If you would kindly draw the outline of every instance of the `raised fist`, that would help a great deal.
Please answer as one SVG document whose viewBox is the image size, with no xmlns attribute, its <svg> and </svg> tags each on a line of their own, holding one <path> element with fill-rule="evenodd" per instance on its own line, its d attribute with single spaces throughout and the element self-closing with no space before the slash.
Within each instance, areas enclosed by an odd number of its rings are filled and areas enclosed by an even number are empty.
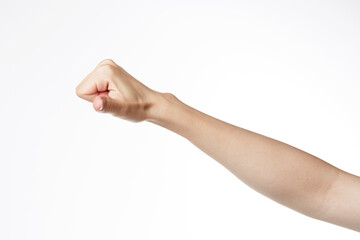
<svg viewBox="0 0 360 240">
<path fill-rule="evenodd" d="M 92 103 L 95 110 L 100 112 L 109 113 L 117 117 L 136 122 L 142 121 L 148 118 L 149 109 L 152 107 L 154 98 L 160 93 L 149 88 L 137 80 L 113 61 L 109 59 L 107 59 L 100 62 L 92 72 L 86 76 L 84 80 L 77 86 L 76 93 L 79 97 Z"/>
</svg>

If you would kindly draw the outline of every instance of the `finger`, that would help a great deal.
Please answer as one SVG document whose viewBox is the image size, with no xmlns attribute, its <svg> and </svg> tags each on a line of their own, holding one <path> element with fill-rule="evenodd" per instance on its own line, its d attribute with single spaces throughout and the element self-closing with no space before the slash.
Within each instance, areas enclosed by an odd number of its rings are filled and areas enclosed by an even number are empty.
<svg viewBox="0 0 360 240">
<path fill-rule="evenodd" d="M 116 99 L 114 99 L 108 96 L 108 94 L 101 94 L 97 96 L 93 102 L 93 106 L 96 111 L 106 113 L 110 113 L 114 115 L 119 116 L 123 108 L 123 105 Z"/>
<path fill-rule="evenodd" d="M 98 88 L 96 84 L 92 84 L 88 79 L 88 81 L 84 81 L 80 84 L 77 86 L 76 91 L 77 96 L 87 101 L 92 102 L 93 102 L 96 96 L 98 96 L 99 92 Z"/>
<path fill-rule="evenodd" d="M 116 67 L 113 65 L 115 64 L 111 59 L 106 59 L 101 61 L 95 69 L 85 77 L 85 79 L 77 86 L 76 90 L 76 94 L 81 98 L 88 101 L 93 102 L 98 93 L 102 92 L 109 91 L 110 79 L 112 79 Z"/>
</svg>

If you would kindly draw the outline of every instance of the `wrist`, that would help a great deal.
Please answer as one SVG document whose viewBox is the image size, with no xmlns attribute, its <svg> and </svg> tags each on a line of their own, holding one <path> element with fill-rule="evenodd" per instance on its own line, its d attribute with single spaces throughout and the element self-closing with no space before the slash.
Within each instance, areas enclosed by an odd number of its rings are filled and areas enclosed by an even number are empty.
<svg viewBox="0 0 360 240">
<path fill-rule="evenodd" d="M 150 99 L 149 98 L 150 103 L 150 107 L 148 109 L 145 120 L 156 124 L 165 123 L 168 119 L 168 117 L 172 108 L 177 104 L 175 103 L 180 101 L 173 94 L 169 93 L 163 93 L 154 91 Z"/>
<path fill-rule="evenodd" d="M 181 101 L 174 95 L 170 93 L 157 93 L 154 98 L 152 105 L 149 109 L 147 121 L 155 124 L 165 128 L 184 137 L 188 139 L 192 138 L 194 131 L 198 127 L 199 117 L 201 118 L 200 112 L 187 105 Z"/>
</svg>

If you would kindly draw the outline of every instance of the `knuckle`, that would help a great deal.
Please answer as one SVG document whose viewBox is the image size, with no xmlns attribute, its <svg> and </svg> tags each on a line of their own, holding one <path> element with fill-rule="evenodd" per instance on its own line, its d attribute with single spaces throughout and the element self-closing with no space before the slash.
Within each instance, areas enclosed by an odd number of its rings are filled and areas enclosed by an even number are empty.
<svg viewBox="0 0 360 240">
<path fill-rule="evenodd" d="M 80 97 L 82 96 L 81 89 L 80 91 L 80 86 L 77 86 L 75 90 L 77 96 Z"/>
<path fill-rule="evenodd" d="M 114 61 L 111 59 L 105 59 L 101 61 L 100 61 L 98 65 L 107 64 L 114 65 L 115 66 L 116 65 Z"/>
<path fill-rule="evenodd" d="M 98 71 L 102 74 L 109 75 L 111 76 L 115 74 L 116 69 L 113 65 L 107 64 L 102 64 L 104 65 L 100 65 L 98 68 Z"/>
</svg>

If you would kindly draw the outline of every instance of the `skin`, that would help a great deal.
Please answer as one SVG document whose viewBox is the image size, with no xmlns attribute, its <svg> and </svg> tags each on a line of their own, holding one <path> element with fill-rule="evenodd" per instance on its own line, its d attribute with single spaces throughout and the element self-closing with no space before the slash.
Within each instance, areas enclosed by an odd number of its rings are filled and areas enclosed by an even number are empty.
<svg viewBox="0 0 360 240">
<path fill-rule="evenodd" d="M 205 153 L 220 163 L 245 183 L 255 190 L 281 204 L 308 216 L 360 232 L 360 178 L 356 176 L 341 170 L 312 155 L 285 143 L 230 124 L 210 116 L 191 107 L 180 101 L 177 97 L 170 93 L 162 93 L 149 88 L 136 79 L 109 58 L 100 62 L 96 67 L 76 88 L 76 93 L 79 97 L 92 103 L 95 110 L 104 113 L 109 113 L 119 118 L 134 122 L 148 121 L 170 130 L 187 139 Z"/>
</svg>

